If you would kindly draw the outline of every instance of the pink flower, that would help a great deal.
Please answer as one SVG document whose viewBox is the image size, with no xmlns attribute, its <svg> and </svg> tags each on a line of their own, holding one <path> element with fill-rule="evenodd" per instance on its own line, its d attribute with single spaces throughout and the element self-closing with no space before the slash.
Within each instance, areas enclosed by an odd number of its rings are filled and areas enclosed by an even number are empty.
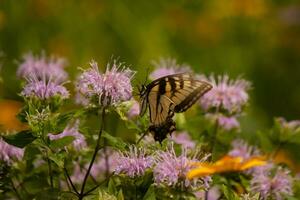
<svg viewBox="0 0 300 200">
<path fill-rule="evenodd" d="M 26 98 L 36 98 L 42 100 L 47 100 L 54 97 L 58 97 L 62 99 L 66 99 L 69 97 L 69 93 L 65 87 L 59 83 L 56 79 L 54 80 L 47 80 L 44 78 L 38 79 L 35 75 L 28 78 L 28 82 L 24 87 L 21 93 L 22 96 Z"/>
<path fill-rule="evenodd" d="M 193 149 L 196 145 L 196 143 L 191 139 L 189 134 L 186 132 L 182 132 L 178 133 L 173 133 L 171 136 L 170 140 L 174 141 L 177 145 L 178 144 L 182 145 L 183 148 L 189 149 Z"/>
<path fill-rule="evenodd" d="M 201 186 L 205 188 L 209 187 L 208 183 L 210 182 L 210 177 L 206 177 L 202 179 L 195 179 L 191 181 L 186 178 L 187 172 L 192 168 L 190 164 L 191 162 L 196 160 L 187 157 L 186 150 L 183 149 L 182 155 L 177 156 L 172 145 L 167 151 L 160 151 L 156 154 L 155 159 L 155 166 L 153 170 L 154 182 L 158 185 L 165 185 L 175 187 L 173 186 L 179 185 L 183 183 L 185 187 L 199 187 Z"/>
<path fill-rule="evenodd" d="M 290 174 L 289 170 L 281 168 L 281 167 L 274 168 L 274 166 L 272 165 L 268 165 L 264 167 L 260 167 L 260 170 L 256 170 L 251 181 L 251 190 L 255 192 L 259 192 L 262 199 L 267 199 L 271 198 L 272 199 L 281 200 L 285 199 L 286 196 L 292 196 L 293 193 L 292 188 L 293 180 Z"/>
<path fill-rule="evenodd" d="M 86 147 L 87 145 L 86 140 L 85 142 L 85 137 L 78 131 L 79 129 L 79 120 L 78 120 L 74 123 L 76 124 L 70 124 L 66 127 L 62 133 L 54 135 L 55 134 L 48 134 L 50 140 L 55 140 L 60 139 L 67 136 L 72 136 L 75 138 L 72 143 L 73 147 L 78 151 L 79 151 Z"/>
<path fill-rule="evenodd" d="M 240 139 L 237 139 L 233 141 L 232 144 L 233 149 L 230 151 L 229 151 L 228 155 L 236 157 L 240 157 L 244 159 L 244 160 L 248 160 L 249 159 L 253 156 L 258 156 L 260 153 L 258 149 L 252 146 L 250 146 L 244 141 Z"/>
<path fill-rule="evenodd" d="M 234 80 L 230 80 L 228 76 L 224 75 L 225 76 L 218 76 L 217 81 L 212 75 L 208 78 L 203 77 L 214 86 L 213 88 L 203 96 L 200 100 L 200 104 L 205 111 L 208 111 L 213 109 L 217 111 L 221 111 L 223 110 L 229 113 L 240 113 L 248 101 L 248 95 L 247 90 L 251 89 L 250 88 L 250 84 L 248 81 L 241 79 Z"/>
<path fill-rule="evenodd" d="M 0 137 L 0 159 L 8 164 L 12 164 L 14 160 L 18 160 L 22 159 L 24 152 L 24 150 L 20 148 L 14 146 L 7 143 Z"/>
<path fill-rule="evenodd" d="M 236 118 L 235 117 L 231 117 L 219 116 L 218 119 L 218 124 L 225 130 L 229 131 L 233 129 L 236 129 L 240 127 L 240 125 Z"/>
<path fill-rule="evenodd" d="M 140 149 L 134 146 L 131 146 L 128 152 L 120 152 L 117 161 L 117 165 L 115 171 L 116 174 L 125 174 L 130 177 L 133 178 L 135 177 L 144 175 L 145 171 L 152 166 L 153 162 L 152 157 L 146 155 L 145 151 L 144 149 Z"/>
<path fill-rule="evenodd" d="M 218 125 L 223 129 L 226 131 L 230 131 L 234 129 L 238 129 L 240 128 L 240 124 L 236 118 L 237 117 L 233 116 L 228 117 L 223 115 L 224 114 L 218 113 L 215 114 L 209 113 L 205 115 L 205 117 L 214 123 L 217 121 Z"/>
<path fill-rule="evenodd" d="M 139 115 L 140 111 L 139 103 L 138 102 L 134 100 L 133 103 L 133 104 L 129 110 L 127 114 L 128 118 L 133 118 Z"/>
<path fill-rule="evenodd" d="M 194 192 L 195 195 L 197 199 L 213 200 L 217 200 L 220 199 L 221 193 L 219 188 L 215 186 L 211 188 L 207 191 L 207 193 L 206 195 L 206 191 L 200 191 Z"/>
<path fill-rule="evenodd" d="M 153 62 L 154 67 L 155 65 L 155 70 L 150 74 L 150 78 L 152 79 L 156 79 L 161 77 L 173 74 L 181 73 L 186 72 L 191 72 L 190 66 L 189 66 L 185 64 L 178 64 L 176 60 L 174 59 L 169 58 L 165 59 L 161 59 L 157 62 Z"/>
<path fill-rule="evenodd" d="M 288 121 L 285 119 L 281 117 L 275 119 L 280 125 L 282 129 L 286 129 L 291 131 L 295 131 L 295 132 L 300 130 L 300 120 L 296 120 Z"/>
<path fill-rule="evenodd" d="M 68 74 L 65 72 L 63 68 L 64 68 L 66 64 L 66 60 L 61 58 L 57 58 L 55 57 L 47 58 L 43 53 L 40 57 L 36 56 L 34 56 L 30 53 L 23 55 L 23 61 L 19 66 L 18 70 L 17 71 L 17 76 L 25 78 L 31 77 L 33 73 L 34 74 L 36 78 L 49 80 L 54 78 L 60 82 L 66 81 L 67 77 L 68 79 Z"/>
<path fill-rule="evenodd" d="M 132 87 L 130 82 L 134 74 L 130 69 L 123 67 L 123 63 L 118 63 L 115 60 L 112 64 L 108 64 L 105 74 L 100 73 L 98 66 L 96 62 L 92 61 L 90 64 L 91 68 L 84 71 L 79 77 L 76 85 L 76 89 L 79 94 L 77 101 L 78 102 L 84 105 L 91 104 L 104 106 L 113 105 L 120 103 L 120 102 L 129 100 L 132 96 Z"/>
</svg>

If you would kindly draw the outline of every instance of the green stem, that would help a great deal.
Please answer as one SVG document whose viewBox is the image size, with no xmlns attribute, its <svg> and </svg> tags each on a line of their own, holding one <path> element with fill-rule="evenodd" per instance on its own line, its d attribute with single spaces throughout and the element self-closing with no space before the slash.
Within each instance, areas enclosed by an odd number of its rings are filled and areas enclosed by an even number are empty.
<svg viewBox="0 0 300 200">
<path fill-rule="evenodd" d="M 87 196 L 88 195 L 100 186 L 109 180 L 114 174 L 112 174 L 114 173 L 110 174 L 107 178 L 97 185 L 95 186 L 85 193 L 84 192 L 84 196 Z"/>
<path fill-rule="evenodd" d="M 67 178 L 67 184 L 69 182 L 70 183 L 72 188 L 77 195 L 79 195 L 79 193 L 76 188 L 72 181 L 66 168 L 64 166 L 64 171 Z"/>
<path fill-rule="evenodd" d="M 50 182 L 51 189 L 52 188 L 54 187 L 53 182 L 53 176 L 52 171 L 51 160 L 50 160 L 48 155 L 48 151 L 46 149 L 46 154 L 48 166 L 48 170 Z"/>
<path fill-rule="evenodd" d="M 105 163 L 106 170 L 105 171 L 105 177 L 108 177 L 109 175 L 109 166 L 110 168 L 109 164 L 109 160 L 107 152 L 107 141 L 108 140 L 104 139 L 104 149 Z"/>
<path fill-rule="evenodd" d="M 214 149 L 216 144 L 217 136 L 218 131 L 219 127 L 218 119 L 216 119 L 214 129 L 212 133 L 211 140 L 211 149 L 210 147 L 211 151 L 211 153 L 213 156 Z M 212 156 L 210 158 L 210 160 L 212 160 Z"/>
<path fill-rule="evenodd" d="M 82 200 L 85 195 L 84 196 L 84 191 L 86 183 L 95 160 L 98 152 L 100 149 L 100 144 L 101 136 L 103 131 L 104 125 L 105 111 L 105 107 L 103 107 L 102 112 L 101 123 L 99 132 L 96 144 L 92 158 L 91 162 L 90 163 L 87 171 L 84 178 L 82 185 L 81 190 L 79 194 L 79 200 Z"/>
<path fill-rule="evenodd" d="M 17 197 L 17 199 L 21 199 L 20 200 L 22 199 L 18 191 L 17 190 L 17 189 L 14 184 L 12 179 L 10 179 L 12 188 L 13 188 L 13 190 L 15 193 Z"/>
</svg>

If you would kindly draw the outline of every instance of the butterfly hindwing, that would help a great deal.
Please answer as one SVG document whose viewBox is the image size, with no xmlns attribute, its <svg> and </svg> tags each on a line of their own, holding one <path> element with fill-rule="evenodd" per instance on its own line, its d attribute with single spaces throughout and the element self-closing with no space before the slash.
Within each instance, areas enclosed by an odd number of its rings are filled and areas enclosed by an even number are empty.
<svg viewBox="0 0 300 200">
<path fill-rule="evenodd" d="M 153 134 L 155 141 L 159 141 L 161 143 L 167 136 L 167 134 L 170 134 L 170 136 L 172 132 L 176 130 L 176 125 L 174 121 L 173 121 L 171 117 L 167 117 L 166 121 L 161 125 L 157 126 L 155 125 L 151 125 L 148 130 L 149 132 Z"/>
</svg>

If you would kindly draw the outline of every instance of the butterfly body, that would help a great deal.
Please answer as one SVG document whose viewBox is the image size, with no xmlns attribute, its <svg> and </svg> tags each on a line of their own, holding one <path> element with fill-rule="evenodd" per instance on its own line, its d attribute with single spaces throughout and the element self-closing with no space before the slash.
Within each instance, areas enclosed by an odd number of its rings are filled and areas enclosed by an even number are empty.
<svg viewBox="0 0 300 200">
<path fill-rule="evenodd" d="M 156 132 L 158 134 L 166 135 L 167 130 L 168 128 L 170 132 L 175 126 L 175 122 L 171 121 L 174 113 L 184 112 L 189 108 L 204 94 L 213 87 L 207 82 L 195 79 L 191 74 L 187 73 L 183 73 L 179 74 L 175 74 L 162 77 L 155 80 L 143 88 L 140 92 L 141 104 L 141 108 L 140 115 L 142 115 L 146 112 L 147 108 L 149 109 L 150 121 L 151 124 L 149 128 L 151 128 L 150 132 Z"/>
<path fill-rule="evenodd" d="M 167 134 L 170 134 L 170 136 L 172 132 L 176 130 L 176 123 L 171 119 L 173 118 L 167 118 L 167 120 L 161 125 L 160 126 L 152 125 L 148 128 L 148 130 L 153 136 L 155 141 L 159 141 L 161 143 L 167 136 Z"/>
</svg>

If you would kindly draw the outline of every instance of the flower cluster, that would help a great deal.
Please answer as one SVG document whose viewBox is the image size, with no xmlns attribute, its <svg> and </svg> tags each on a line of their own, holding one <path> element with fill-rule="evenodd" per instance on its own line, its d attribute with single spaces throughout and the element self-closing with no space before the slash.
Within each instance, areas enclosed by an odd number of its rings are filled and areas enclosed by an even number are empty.
<svg viewBox="0 0 300 200">
<path fill-rule="evenodd" d="M 264 167 L 261 167 L 260 170 L 256 170 L 251 181 L 251 190 L 255 192 L 259 192 L 262 199 L 268 199 L 270 198 L 278 200 L 283 200 L 288 195 L 292 195 L 292 178 L 290 174 L 289 170 L 278 167 L 276 168 L 271 164 Z"/>
<path fill-rule="evenodd" d="M 48 134 L 50 140 L 55 140 L 60 139 L 67 136 L 71 136 L 75 138 L 74 139 L 72 143 L 73 147 L 78 151 L 79 151 L 86 147 L 87 145 L 86 140 L 85 142 L 85 137 L 78 131 L 79 127 L 79 120 L 77 120 L 74 124 L 70 124 L 66 127 L 62 133 L 58 134 Z"/>
<path fill-rule="evenodd" d="M 216 81 L 215 76 L 211 76 L 206 80 L 213 85 L 213 89 L 207 93 L 200 99 L 200 103 L 203 109 L 207 111 L 211 109 L 222 110 L 222 109 L 228 112 L 228 113 L 232 113 L 241 112 L 243 107 L 245 106 L 248 100 L 248 96 L 247 91 L 250 87 L 250 82 L 241 79 L 235 80 L 230 80 L 226 74 L 225 76 L 218 76 Z"/>
<path fill-rule="evenodd" d="M 62 58 L 53 57 L 47 58 L 44 53 L 39 57 L 40 56 L 35 56 L 31 53 L 30 53 L 23 55 L 23 60 L 22 64 L 21 62 L 17 71 L 17 75 L 20 77 L 26 78 L 30 77 L 34 75 L 39 79 L 54 79 L 59 81 L 60 82 L 66 81 L 68 77 L 68 75 L 64 70 L 64 68 L 66 64 L 66 60 Z"/>
<path fill-rule="evenodd" d="M 228 155 L 235 157 L 240 157 L 244 159 L 244 160 L 248 160 L 249 159 L 253 156 L 259 156 L 260 153 L 258 149 L 252 146 L 250 146 L 244 141 L 240 139 L 239 139 L 232 141 L 232 147 L 233 147 L 231 151 L 229 151 Z"/>
<path fill-rule="evenodd" d="M 147 169 L 148 169 L 152 166 L 153 162 L 153 160 L 151 156 L 147 156 L 144 149 L 138 148 L 134 146 L 131 146 L 128 152 L 120 152 L 119 154 L 115 171 L 116 174 L 125 174 L 130 177 L 132 178 L 143 175 Z"/>
<path fill-rule="evenodd" d="M 7 143 L 1 138 L 0 139 L 0 159 L 8 164 L 12 164 L 12 163 L 14 159 L 18 160 L 22 159 L 24 152 L 24 150 L 20 148 L 14 146 Z"/>
<path fill-rule="evenodd" d="M 127 113 L 127 117 L 130 118 L 130 119 L 135 117 L 139 115 L 140 111 L 140 107 L 138 102 L 135 100 L 133 100 L 133 104 L 132 105 L 128 111 Z"/>
<path fill-rule="evenodd" d="M 186 132 L 180 132 L 178 133 L 176 132 L 172 134 L 170 138 L 171 141 L 174 141 L 174 143 L 182 145 L 183 148 L 189 149 L 193 149 L 196 145 L 196 144 L 190 137 L 190 135 Z"/>
<path fill-rule="evenodd" d="M 63 100 L 63 99 L 67 99 L 69 97 L 69 93 L 67 89 L 62 85 L 55 81 L 49 80 L 43 79 L 45 78 L 40 79 L 40 80 L 35 77 L 33 77 L 28 79 L 28 82 L 24 87 L 21 93 L 22 96 L 26 98 L 35 98 L 41 100 L 49 100 L 49 99 L 57 97 Z"/>
<path fill-rule="evenodd" d="M 185 64 L 178 64 L 176 60 L 171 58 L 163 59 L 162 57 L 158 62 L 154 61 L 153 64 L 155 66 L 155 70 L 150 74 L 150 78 L 152 79 L 156 79 L 165 76 L 178 73 L 191 72 L 191 69 L 189 65 Z"/>
<path fill-rule="evenodd" d="M 241 79 L 234 80 L 230 80 L 228 76 L 224 75 L 225 76 L 218 76 L 216 80 L 214 76 L 207 77 L 201 76 L 201 78 L 207 81 L 213 85 L 212 90 L 205 94 L 200 99 L 200 106 L 207 112 L 211 113 L 206 115 L 210 119 L 215 118 L 219 125 L 226 130 L 230 130 L 232 129 L 239 128 L 239 123 L 236 119 L 237 116 L 241 114 L 242 110 L 248 102 L 248 95 L 247 91 L 249 90 L 251 85 L 248 81 Z M 212 115 L 216 115 L 213 118 Z"/>
<path fill-rule="evenodd" d="M 77 102 L 84 105 L 98 105 L 103 106 L 114 105 L 120 103 L 120 102 L 129 100 L 132 96 L 132 91 L 131 80 L 134 74 L 130 69 L 124 67 L 122 63 L 119 63 L 115 60 L 112 64 L 108 64 L 106 70 L 104 74 L 100 73 L 97 63 L 93 61 L 90 64 L 90 68 L 84 71 L 79 77 L 76 85 L 76 89 L 78 93 L 77 97 Z"/>
<path fill-rule="evenodd" d="M 235 129 L 239 129 L 240 125 L 240 124 L 236 117 L 234 116 L 226 116 L 220 113 L 209 113 L 205 114 L 205 117 L 212 122 L 217 122 L 220 127 L 227 131 L 233 130 Z"/>
<path fill-rule="evenodd" d="M 198 180 L 190 180 L 185 177 L 188 171 L 192 169 L 191 162 L 195 162 L 196 160 L 187 157 L 186 151 L 184 148 L 181 155 L 177 156 L 174 150 L 173 146 L 165 151 L 159 151 L 155 157 L 155 166 L 153 170 L 154 180 L 157 185 L 161 185 L 161 184 L 173 187 L 182 183 L 186 187 L 199 187 L 204 186 L 202 187 L 208 188 L 210 179 L 210 177 L 206 177 Z"/>
<path fill-rule="evenodd" d="M 281 117 L 277 118 L 276 117 L 275 121 L 278 122 L 281 128 L 281 129 L 289 131 L 296 132 L 300 131 L 300 120 L 296 120 L 288 121 L 285 119 Z"/>
<path fill-rule="evenodd" d="M 19 66 L 17 73 L 18 76 L 25 78 L 26 84 L 23 89 L 21 93 L 22 96 L 27 99 L 50 100 L 54 98 L 58 98 L 59 100 L 63 100 L 69 98 L 69 93 L 67 89 L 63 85 L 63 81 L 65 81 L 68 77 L 67 73 L 64 70 L 65 60 L 61 58 L 53 58 L 55 57 L 47 58 L 44 54 L 40 57 L 35 57 L 31 54 L 26 54 L 23 58 L 24 60 Z"/>
</svg>

